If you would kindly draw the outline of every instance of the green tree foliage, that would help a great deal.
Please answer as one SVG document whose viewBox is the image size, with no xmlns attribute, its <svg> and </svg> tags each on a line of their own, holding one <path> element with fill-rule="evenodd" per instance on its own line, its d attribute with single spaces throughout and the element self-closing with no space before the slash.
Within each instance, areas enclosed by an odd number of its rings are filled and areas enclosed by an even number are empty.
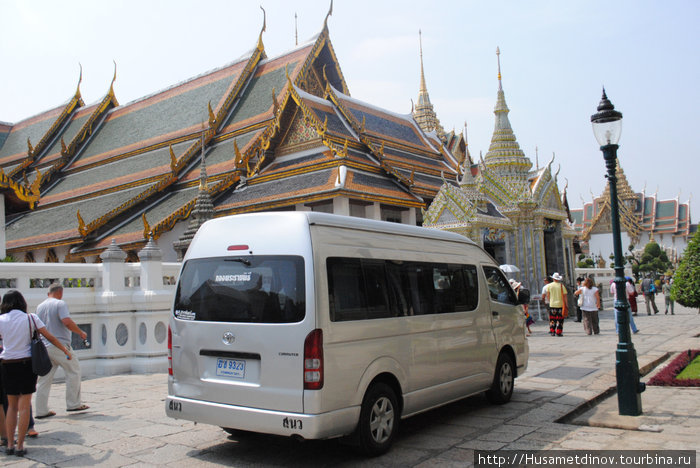
<svg viewBox="0 0 700 468">
<path fill-rule="evenodd" d="M 659 274 L 663 274 L 671 267 L 671 263 L 665 253 L 656 242 L 652 241 L 646 245 L 639 261 L 638 271 L 646 273 L 650 273 L 654 276 L 658 276 Z"/>
<path fill-rule="evenodd" d="M 674 276 L 674 280 L 671 290 L 671 298 L 684 306 L 694 308 L 700 308 L 700 231 L 697 231 L 688 245 L 678 268 Z"/>
</svg>

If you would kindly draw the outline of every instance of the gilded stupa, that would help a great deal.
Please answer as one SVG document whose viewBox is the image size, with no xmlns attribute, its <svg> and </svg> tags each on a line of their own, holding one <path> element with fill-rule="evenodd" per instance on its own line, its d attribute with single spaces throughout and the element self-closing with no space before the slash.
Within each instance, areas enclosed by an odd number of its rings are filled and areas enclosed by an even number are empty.
<svg viewBox="0 0 700 468">
<path fill-rule="evenodd" d="M 426 84 L 423 62 L 422 39 L 421 31 L 419 30 L 420 69 L 420 85 L 417 103 L 413 112 L 413 116 L 421 129 L 427 133 L 435 132 L 440 139 L 444 142 L 446 138 L 445 132 L 439 121 L 429 96 Z"/>
</svg>

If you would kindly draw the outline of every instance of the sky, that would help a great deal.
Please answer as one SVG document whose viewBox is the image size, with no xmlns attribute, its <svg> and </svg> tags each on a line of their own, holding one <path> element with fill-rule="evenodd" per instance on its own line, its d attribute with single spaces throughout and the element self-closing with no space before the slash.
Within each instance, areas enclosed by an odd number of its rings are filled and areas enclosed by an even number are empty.
<svg viewBox="0 0 700 468">
<path fill-rule="evenodd" d="M 331 40 L 352 97 L 406 115 L 417 98 L 420 78 L 419 35 L 421 29 L 425 76 L 430 98 L 444 129 L 461 132 L 466 121 L 470 153 L 474 159 L 488 151 L 494 127 L 494 108 L 498 88 L 496 47 L 500 48 L 502 82 L 512 127 L 522 149 L 535 165 L 553 164 L 561 191 L 566 187 L 572 210 L 602 193 L 606 182 L 604 161 L 591 129 L 590 118 L 599 103 L 603 85 L 612 103 L 624 116 L 618 159 L 633 189 L 665 199 L 680 197 L 681 203 L 691 199 L 692 222 L 700 220 L 698 108 L 700 103 L 699 0 L 618 0 L 517 1 L 433 0 L 427 1 L 335 0 L 328 22 Z M 266 29 L 262 38 L 269 58 L 295 47 L 295 13 L 298 42 L 303 44 L 320 32 L 331 1 L 260 0 L 255 2 L 238 0 L 113 0 L 106 2 L 87 0 L 0 0 L 0 121 L 15 123 L 66 102 L 74 94 L 82 64 L 83 76 L 80 90 L 87 105 L 100 100 L 108 91 L 116 63 L 115 94 L 122 105 L 238 59 L 255 46 L 266 10 Z"/>
</svg>

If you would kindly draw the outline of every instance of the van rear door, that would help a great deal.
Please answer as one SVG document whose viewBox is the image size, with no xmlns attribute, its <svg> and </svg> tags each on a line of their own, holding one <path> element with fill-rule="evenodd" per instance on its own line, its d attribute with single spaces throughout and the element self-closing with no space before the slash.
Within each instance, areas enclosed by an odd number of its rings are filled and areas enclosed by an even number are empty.
<svg viewBox="0 0 700 468">
<path fill-rule="evenodd" d="M 172 386 L 175 396 L 230 405 L 296 412 L 303 412 L 303 365 L 304 339 L 313 326 L 313 317 L 306 318 L 306 265 L 303 257 L 298 255 L 253 255 L 251 249 L 242 255 L 188 259 L 183 266 L 178 285 L 171 322 L 172 338 Z"/>
</svg>

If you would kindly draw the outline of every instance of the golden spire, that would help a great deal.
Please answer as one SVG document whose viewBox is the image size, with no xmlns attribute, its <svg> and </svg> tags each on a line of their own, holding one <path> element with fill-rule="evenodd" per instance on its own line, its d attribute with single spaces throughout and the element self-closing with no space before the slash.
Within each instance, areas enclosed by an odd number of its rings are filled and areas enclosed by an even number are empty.
<svg viewBox="0 0 700 468">
<path fill-rule="evenodd" d="M 420 65 L 421 74 L 420 78 L 419 99 L 419 103 L 421 103 L 421 97 L 425 96 L 426 103 L 429 103 L 429 100 L 426 83 L 425 84 L 424 69 L 423 59 L 422 44 L 422 33 L 419 28 L 419 43 Z"/>
<path fill-rule="evenodd" d="M 422 32 L 419 28 L 419 42 L 420 64 L 420 83 L 418 100 L 412 113 L 416 121 L 421 129 L 426 132 L 430 132 L 435 131 L 440 140 L 445 138 L 445 133 L 437 117 L 432 104 L 431 104 L 425 80 L 424 71 L 422 45 Z"/>
<path fill-rule="evenodd" d="M 497 55 L 498 70 L 498 74 L 499 90 L 502 90 L 501 74 L 500 57 L 500 49 L 497 45 L 496 55 Z"/>
</svg>

